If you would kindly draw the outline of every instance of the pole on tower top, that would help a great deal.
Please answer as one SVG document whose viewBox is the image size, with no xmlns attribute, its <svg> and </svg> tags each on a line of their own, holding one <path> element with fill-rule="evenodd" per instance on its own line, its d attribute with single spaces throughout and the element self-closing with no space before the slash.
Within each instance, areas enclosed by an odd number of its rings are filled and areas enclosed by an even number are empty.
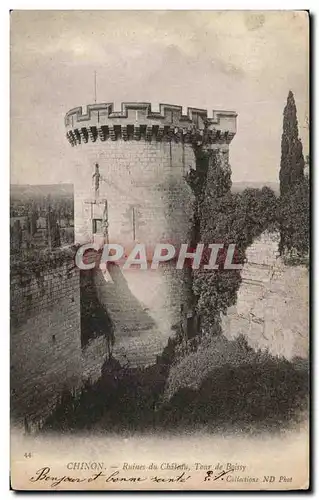
<svg viewBox="0 0 319 500">
<path fill-rule="evenodd" d="M 96 104 L 97 100 L 97 73 L 98 72 L 94 71 L 94 101 Z"/>
</svg>

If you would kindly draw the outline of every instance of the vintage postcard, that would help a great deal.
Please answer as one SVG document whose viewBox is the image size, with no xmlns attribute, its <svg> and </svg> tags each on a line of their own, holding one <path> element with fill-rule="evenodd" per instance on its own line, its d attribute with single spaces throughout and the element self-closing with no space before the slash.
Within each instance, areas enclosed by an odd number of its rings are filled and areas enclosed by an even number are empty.
<svg viewBox="0 0 319 500">
<path fill-rule="evenodd" d="M 11 190 L 10 202 L 11 392 L 11 487 L 15 490 L 305 490 L 309 488 L 309 176 L 309 13 L 302 11 L 16 11 L 11 12 Z"/>
</svg>

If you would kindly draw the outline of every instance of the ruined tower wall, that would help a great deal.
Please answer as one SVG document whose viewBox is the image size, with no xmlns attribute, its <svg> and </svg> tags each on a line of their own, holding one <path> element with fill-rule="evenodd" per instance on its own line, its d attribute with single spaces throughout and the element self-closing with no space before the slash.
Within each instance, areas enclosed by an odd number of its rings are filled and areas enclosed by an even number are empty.
<svg viewBox="0 0 319 500">
<path fill-rule="evenodd" d="M 124 245 L 127 254 L 136 242 L 144 243 L 152 251 L 158 242 L 173 243 L 177 248 L 182 243 L 189 243 L 193 211 L 193 194 L 184 177 L 196 164 L 193 145 L 201 143 L 205 132 L 213 146 L 223 150 L 228 156 L 228 146 L 235 133 L 236 115 L 231 112 L 217 112 L 207 121 L 207 111 L 189 108 L 187 114 L 183 116 L 181 106 L 161 105 L 159 112 L 153 112 L 150 105 L 145 103 L 123 103 L 121 112 L 114 112 L 112 104 L 96 104 L 70 110 L 65 119 L 67 138 L 73 148 L 75 209 L 75 240 L 79 243 L 86 243 L 93 240 L 106 242 L 105 225 L 105 208 L 107 202 L 107 237 L 109 242 Z M 114 351 L 120 358 L 127 357 L 131 365 L 151 364 L 166 344 L 180 318 L 181 305 L 187 310 L 188 295 L 187 284 L 183 277 L 183 271 L 176 272 L 174 265 L 160 266 L 159 271 L 133 269 L 127 271 L 115 270 L 116 277 L 111 284 L 105 281 L 102 274 L 98 273 L 95 280 L 98 298 L 107 310 L 115 327 L 115 342 Z M 98 166 L 99 181 L 97 187 L 94 175 L 96 163 Z"/>
<path fill-rule="evenodd" d="M 101 176 L 98 198 L 107 200 L 109 241 L 125 246 L 135 241 L 139 241 L 151 246 L 160 241 L 186 240 L 189 227 L 189 219 L 192 215 L 191 208 L 192 194 L 184 179 L 186 172 L 195 167 L 195 160 L 192 148 L 188 145 L 183 147 L 179 144 L 155 142 L 139 142 L 119 140 L 86 144 L 81 143 L 75 151 L 77 175 L 75 181 L 75 242 L 84 243 L 92 240 L 92 218 L 103 218 L 104 203 L 94 204 L 94 189 L 92 178 L 95 163 L 98 163 Z"/>
<path fill-rule="evenodd" d="M 236 129 L 236 114 L 232 112 L 214 112 L 212 118 L 207 119 L 207 111 L 189 108 L 187 115 L 183 115 L 181 106 L 161 105 L 158 113 L 152 111 L 150 105 L 145 103 L 123 103 L 121 112 L 114 112 L 112 104 L 96 104 L 87 106 L 86 113 L 81 107 L 70 110 L 65 119 L 68 140 L 73 147 L 73 160 L 75 168 L 75 241 L 81 243 L 92 241 L 93 224 L 92 219 L 102 217 L 104 207 L 103 200 L 107 200 L 109 240 L 117 243 L 137 241 L 153 244 L 161 240 L 183 242 L 187 241 L 189 226 L 189 219 L 192 215 L 192 193 L 184 178 L 191 168 L 195 168 L 195 157 L 192 144 L 200 144 L 203 138 L 205 123 L 208 127 L 207 133 L 213 146 L 227 151 Z M 94 187 L 94 166 L 98 163 L 101 177 L 97 197 Z"/>
</svg>

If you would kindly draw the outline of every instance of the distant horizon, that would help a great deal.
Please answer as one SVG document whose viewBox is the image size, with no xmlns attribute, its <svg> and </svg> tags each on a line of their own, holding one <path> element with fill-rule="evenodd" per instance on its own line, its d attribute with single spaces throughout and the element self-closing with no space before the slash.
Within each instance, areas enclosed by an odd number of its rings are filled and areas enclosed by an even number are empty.
<svg viewBox="0 0 319 500">
<path fill-rule="evenodd" d="M 244 190 L 246 188 L 255 188 L 270 187 L 275 191 L 279 191 L 280 185 L 279 180 L 278 182 L 248 181 L 232 181 L 232 185 L 231 190 L 236 192 Z M 14 183 L 10 183 L 10 189 L 17 189 L 19 190 L 29 188 L 46 189 L 49 187 L 61 188 L 62 187 L 68 188 L 74 192 L 74 183 L 57 182 L 57 183 L 44 184 L 44 183 L 39 184 L 23 183 L 25 184 Z"/>
<path fill-rule="evenodd" d="M 39 186 L 68 185 L 74 185 L 74 183 L 68 182 L 64 182 L 44 183 L 37 184 L 33 183 L 19 183 L 15 182 L 17 183 L 10 183 L 10 186 Z M 274 181 L 232 181 L 232 184 L 266 184 L 264 185 L 273 184 L 278 184 L 279 186 L 279 179 L 278 182 Z"/>
</svg>

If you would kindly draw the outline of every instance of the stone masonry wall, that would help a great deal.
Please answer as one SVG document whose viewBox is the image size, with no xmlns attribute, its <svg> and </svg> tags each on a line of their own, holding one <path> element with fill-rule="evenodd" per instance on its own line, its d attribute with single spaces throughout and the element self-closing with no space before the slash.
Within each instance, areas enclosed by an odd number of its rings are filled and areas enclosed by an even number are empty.
<svg viewBox="0 0 319 500">
<path fill-rule="evenodd" d="M 192 192 L 183 177 L 191 167 L 195 168 L 195 160 L 193 150 L 189 145 L 181 146 L 180 144 L 135 142 L 119 140 L 114 142 L 79 145 L 74 152 L 77 174 L 75 181 L 75 242 L 84 243 L 92 240 L 92 218 L 103 218 L 104 202 L 94 204 L 94 188 L 92 178 L 95 163 L 98 163 L 101 176 L 99 195 L 100 200 L 107 200 L 109 241 L 128 246 L 137 240 L 151 246 L 158 242 L 184 241 L 188 234 L 190 217 L 192 216 Z"/>
<path fill-rule="evenodd" d="M 94 271 L 94 277 L 95 287 L 100 304 L 104 304 L 105 309 L 112 322 L 115 340 L 112 352 L 114 357 L 123 364 L 131 367 L 151 365 L 155 363 L 158 356 L 166 345 L 169 337 L 174 333 L 173 328 L 180 323 L 180 308 L 187 295 L 186 284 L 183 280 L 183 270 L 174 270 L 174 266 L 167 264 L 156 270 L 142 271 L 138 269 L 123 270 L 115 265 L 108 268 L 113 281 L 106 280 L 102 271 Z M 166 290 L 172 290 L 169 295 Z"/>
<path fill-rule="evenodd" d="M 79 271 L 74 268 L 74 262 L 70 257 L 56 254 L 55 256 L 33 264 L 13 265 L 11 269 L 11 392 L 12 396 L 11 403 L 13 416 L 20 420 L 26 415 L 32 420 L 44 414 L 48 406 L 54 403 L 57 396 L 65 387 L 70 389 L 79 385 L 81 378 L 80 309 Z"/>
<path fill-rule="evenodd" d="M 25 416 L 29 423 L 37 422 L 48 415 L 64 389 L 78 390 L 86 379 L 96 380 L 100 375 L 102 365 L 106 355 L 105 339 L 101 336 L 90 341 L 85 349 L 81 349 L 80 300 L 80 271 L 74 265 L 74 257 L 72 253 L 59 251 L 35 262 L 13 264 L 11 268 L 11 406 L 12 418 L 18 423 L 23 424 Z"/>
<path fill-rule="evenodd" d="M 89 241 L 92 237 L 92 216 L 99 217 L 98 206 L 85 203 L 91 193 L 92 179 L 92 167 L 97 160 L 102 178 L 99 193 L 100 198 L 108 200 L 109 241 L 122 244 L 128 254 L 136 242 L 143 242 L 152 253 L 157 242 L 169 242 L 177 245 L 182 242 L 188 242 L 192 215 L 192 193 L 184 178 L 185 172 L 196 165 L 192 148 L 188 145 L 183 149 L 180 145 L 164 143 L 139 143 L 119 141 L 110 142 L 106 146 L 102 144 L 82 144 L 76 152 L 83 160 L 75 186 L 75 230 L 76 238 L 84 234 L 83 241 Z M 115 328 L 115 352 L 121 360 L 128 360 L 131 366 L 153 363 L 166 345 L 169 336 L 173 334 L 172 326 L 176 323 L 182 297 L 182 289 L 178 290 L 169 278 L 170 270 L 161 266 L 157 271 L 134 269 L 117 273 L 112 284 L 105 282 L 101 273 L 96 278 L 97 296 L 113 320 Z M 83 164 L 87 158 L 87 165 Z"/>
<path fill-rule="evenodd" d="M 284 264 L 278 253 L 279 233 L 264 233 L 246 251 L 247 262 L 242 272 L 242 283 L 238 292 L 237 304 L 229 308 L 226 316 L 222 318 L 223 332 L 227 338 L 232 339 L 241 334 L 245 336 L 251 346 L 256 349 L 267 350 L 273 355 L 282 356 L 289 360 L 296 357 L 307 358 L 308 354 L 309 334 L 309 310 L 308 306 L 309 296 L 309 272 L 304 266 L 289 266 Z"/>
<path fill-rule="evenodd" d="M 114 112 L 112 104 L 101 104 L 88 105 L 85 111 L 82 107 L 71 109 L 65 116 L 66 136 L 73 149 L 75 208 L 75 239 L 79 244 L 94 241 L 122 244 L 127 255 L 137 242 L 145 244 L 151 256 L 156 244 L 160 242 L 173 244 L 177 247 L 190 241 L 193 212 L 193 194 L 184 177 L 196 165 L 193 144 L 202 142 L 204 131 L 206 138 L 214 148 L 222 149 L 228 159 L 229 144 L 236 133 L 236 113 L 223 111 L 215 113 L 208 119 L 206 110 L 189 108 L 186 115 L 182 115 L 182 107 L 172 105 L 160 105 L 160 112 L 153 112 L 149 103 L 123 103 L 120 112 Z M 127 360 L 131 366 L 151 364 L 167 343 L 168 339 L 174 332 L 173 328 L 180 319 L 181 306 L 187 311 L 188 292 L 185 286 L 176 286 L 176 282 L 186 283 L 181 270 L 178 277 L 172 268 L 168 266 L 155 271 L 113 269 L 113 283 L 108 283 L 102 273 L 96 273 L 95 282 L 98 299 L 113 321 L 115 338 L 114 353 L 122 360 Z M 107 219 L 107 234 L 93 234 L 93 219 L 103 220 Z M 94 174 L 98 166 L 99 177 L 98 188 Z"/>
</svg>

